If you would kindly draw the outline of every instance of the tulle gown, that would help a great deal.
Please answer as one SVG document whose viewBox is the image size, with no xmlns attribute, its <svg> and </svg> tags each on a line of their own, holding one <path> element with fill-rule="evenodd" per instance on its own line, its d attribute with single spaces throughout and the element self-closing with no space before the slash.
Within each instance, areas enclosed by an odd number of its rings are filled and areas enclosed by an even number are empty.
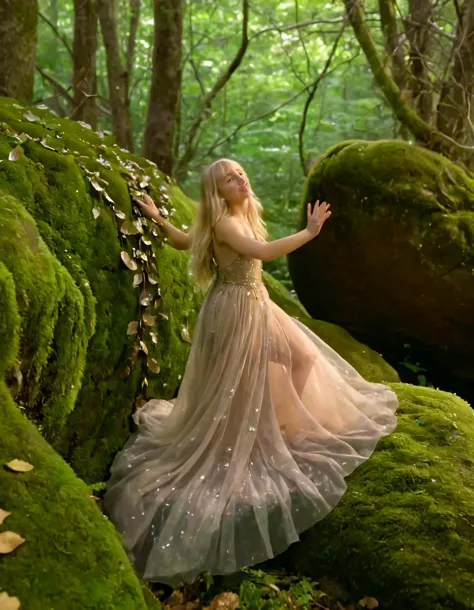
<svg viewBox="0 0 474 610">
<path fill-rule="evenodd" d="M 396 428 L 397 395 L 383 384 L 368 382 L 318 336 L 271 301 L 262 280 L 262 261 L 238 255 L 228 267 L 219 269 L 197 318 L 189 357 L 177 398 L 170 400 L 151 400 L 133 414 L 136 428 L 114 460 L 104 502 L 105 511 L 122 534 L 130 559 L 145 580 L 170 584 L 192 581 L 203 571 L 224 575 L 271 558 L 299 539 L 297 535 L 325 517 L 336 505 L 346 490 L 344 478 L 371 455 L 379 439 Z"/>
</svg>

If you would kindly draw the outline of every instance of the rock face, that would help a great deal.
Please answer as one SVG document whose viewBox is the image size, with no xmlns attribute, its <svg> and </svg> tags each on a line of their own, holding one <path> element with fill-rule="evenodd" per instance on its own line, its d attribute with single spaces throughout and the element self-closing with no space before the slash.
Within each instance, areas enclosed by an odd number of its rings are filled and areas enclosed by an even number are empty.
<svg viewBox="0 0 474 610">
<path fill-rule="evenodd" d="M 303 202 L 325 200 L 331 203 L 332 215 L 317 238 L 289 256 L 289 269 L 298 296 L 311 316 L 341 325 L 357 338 L 374 348 L 401 372 L 400 362 L 406 359 L 427 369 L 426 377 L 436 385 L 455 391 L 468 399 L 473 399 L 474 363 L 474 178 L 443 157 L 400 141 L 349 141 L 334 147 L 314 166 L 308 179 Z M 305 225 L 306 208 L 300 219 L 300 229 Z"/>
<path fill-rule="evenodd" d="M 273 562 L 318 579 L 324 575 L 355 600 L 368 596 L 375 597 L 385 610 L 466 610 L 474 608 L 474 456 L 474 412 L 467 403 L 450 393 L 398 383 L 390 384 L 399 397 L 398 426 L 394 433 L 380 441 L 374 454 L 347 479 L 348 489 L 338 505 L 325 519 L 303 535 L 302 540 Z"/>
<path fill-rule="evenodd" d="M 105 143 L 101 136 L 72 121 L 57 118 L 46 109 L 24 108 L 13 100 L 0 98 L 0 263 L 0 279 L 9 288 L 0 298 L 5 301 L 0 324 L 13 329 L 14 342 L 8 347 L 14 354 L 5 376 L 12 396 L 79 476 L 90 482 L 105 481 L 110 460 L 129 434 L 129 418 L 135 398 L 144 393 L 172 398 L 178 386 L 190 346 L 182 330 L 193 326 L 202 297 L 187 275 L 187 255 L 163 244 L 161 237 L 149 234 L 157 229 L 152 223 L 136 226 L 137 216 L 132 216 L 130 193 L 149 183 L 149 192 L 171 212 L 176 225 L 191 224 L 195 206 L 149 162 Z M 137 334 L 128 334 L 130 322 L 141 320 L 142 345 Z M 135 273 L 124 264 L 120 252 L 128 254 L 127 265 L 137 268 Z M 150 272 L 145 278 L 138 277 L 147 265 Z M 147 323 L 141 316 L 148 311 Z M 142 282 L 134 289 L 133 282 Z"/>
<path fill-rule="evenodd" d="M 159 609 L 160 605 L 138 580 L 113 525 L 102 515 L 90 490 L 42 437 L 36 428 L 15 406 L 4 382 L 0 380 L 0 508 L 11 513 L 0 526 L 0 533 L 10 531 L 21 536 L 25 541 L 13 551 L 1 557 L 0 590 L 19 599 L 22 608 L 37 610 L 52 608 L 56 610 L 81 610 L 85 608 L 128 610 Z M 14 459 L 21 459 L 34 467 L 30 472 L 13 472 L 4 465 Z"/>
</svg>

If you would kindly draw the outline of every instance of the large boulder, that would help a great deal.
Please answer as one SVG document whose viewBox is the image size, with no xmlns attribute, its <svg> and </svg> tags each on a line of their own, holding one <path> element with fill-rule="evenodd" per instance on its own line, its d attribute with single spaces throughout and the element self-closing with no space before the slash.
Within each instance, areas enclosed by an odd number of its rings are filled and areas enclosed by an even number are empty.
<svg viewBox="0 0 474 610">
<path fill-rule="evenodd" d="M 283 284 L 264 271 L 263 278 L 270 297 L 277 304 L 289 315 L 298 319 L 315 333 L 333 349 L 341 355 L 368 381 L 377 382 L 399 381 L 399 377 L 396 371 L 375 351 L 354 339 L 349 333 L 339 326 L 324 321 L 311 318 L 299 300 L 292 295 L 283 285 Z"/>
<path fill-rule="evenodd" d="M 474 178 L 444 157 L 401 141 L 348 141 L 334 147 L 315 164 L 307 180 L 303 201 L 326 200 L 331 203 L 332 215 L 317 238 L 289 255 L 289 269 L 298 296 L 312 317 L 338 324 L 382 354 L 401 373 L 426 369 L 427 382 L 456 392 L 471 401 L 474 396 L 474 194 Z M 301 229 L 306 223 L 306 208 L 304 204 L 299 225 Z M 404 375 L 403 380 L 417 379 Z"/>
<path fill-rule="evenodd" d="M 324 520 L 302 535 L 302 540 L 266 567 L 282 566 L 318 579 L 324 577 L 328 589 L 357 600 L 366 596 L 374 596 L 385 610 L 472 610 L 474 606 L 474 433 L 474 413 L 470 405 L 454 395 L 442 391 L 399 383 L 390 384 L 399 397 L 398 426 L 394 433 L 380 441 L 374 454 L 347 479 L 348 489 L 338 505 Z"/>
<path fill-rule="evenodd" d="M 20 601 L 21 607 L 30 610 L 81 610 L 86 609 L 143 610 L 162 607 L 137 577 L 128 559 L 122 542 L 113 525 L 102 514 L 90 488 L 74 474 L 72 470 L 44 439 L 34 425 L 24 416 L 13 402 L 4 382 L 0 382 L 0 509 L 11 513 L 0 525 L 0 535 L 9 531 L 22 537 L 25 541 L 11 552 L 1 557 L 0 580 L 0 591 Z M 34 467 L 28 472 L 16 472 L 5 465 L 16 459 L 24 461 Z"/>
<path fill-rule="evenodd" d="M 187 276 L 187 254 L 164 245 L 153 224 L 133 225 L 131 193 L 147 184 L 151 194 L 172 212 L 175 224 L 191 224 L 195 206 L 171 181 L 146 160 L 104 143 L 104 137 L 72 121 L 57 118 L 45 108 L 25 108 L 13 100 L 0 98 L 0 261 L 14 285 L 20 325 L 16 339 L 17 352 L 5 376 L 15 400 L 80 476 L 90 482 L 105 481 L 110 461 L 129 433 L 130 415 L 135 400 L 157 395 L 171 398 L 177 390 L 189 350 L 187 331 L 194 323 L 202 296 Z M 131 325 L 135 321 L 141 321 L 137 334 Z M 121 251 L 129 267 L 137 267 L 136 273 L 128 268 L 121 257 Z M 145 279 L 134 289 L 142 271 Z"/>
</svg>

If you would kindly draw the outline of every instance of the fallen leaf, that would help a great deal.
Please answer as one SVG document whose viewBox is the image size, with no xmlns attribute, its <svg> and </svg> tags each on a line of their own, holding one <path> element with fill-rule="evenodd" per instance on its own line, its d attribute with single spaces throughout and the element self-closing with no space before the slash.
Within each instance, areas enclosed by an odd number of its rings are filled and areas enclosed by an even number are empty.
<svg viewBox="0 0 474 610">
<path fill-rule="evenodd" d="M 101 212 L 100 208 L 98 207 L 94 207 L 92 211 L 94 217 L 96 220 L 99 216 Z"/>
<path fill-rule="evenodd" d="M 134 271 L 138 269 L 138 266 L 135 260 L 131 258 L 129 254 L 125 251 L 121 251 L 121 256 L 122 260 L 127 267 L 131 270 Z"/>
<path fill-rule="evenodd" d="M 163 318 L 163 319 L 167 320 L 169 319 L 168 315 L 162 312 L 160 312 L 157 314 Z"/>
<path fill-rule="evenodd" d="M 5 592 L 0 592 L 0 606 L 1 610 L 19 610 L 21 603 L 18 597 L 11 597 Z"/>
<path fill-rule="evenodd" d="M 97 181 L 93 180 L 89 181 L 94 188 L 94 189 L 100 192 L 104 190 L 103 187 L 99 185 Z"/>
<path fill-rule="evenodd" d="M 121 378 L 126 379 L 130 374 L 131 370 L 129 366 L 127 366 L 122 372 L 120 375 Z"/>
<path fill-rule="evenodd" d="M 140 285 L 142 283 L 143 279 L 143 274 L 141 273 L 136 273 L 133 278 L 133 286 L 136 287 Z"/>
<path fill-rule="evenodd" d="M 50 150 L 56 151 L 56 149 L 50 146 L 46 143 L 47 139 L 47 136 L 45 136 L 40 142 L 42 146 Z"/>
<path fill-rule="evenodd" d="M 5 519 L 11 514 L 11 512 L 5 511 L 2 509 L 0 509 L 0 524 L 2 524 Z"/>
<path fill-rule="evenodd" d="M 181 335 L 182 339 L 190 343 L 191 343 L 191 340 L 188 329 L 187 328 L 183 328 L 181 332 Z"/>
<path fill-rule="evenodd" d="M 156 360 L 152 358 L 148 358 L 147 361 L 147 365 L 150 370 L 154 373 L 156 374 L 160 373 L 160 367 Z"/>
<path fill-rule="evenodd" d="M 214 597 L 209 606 L 209 610 L 235 610 L 239 608 L 239 597 L 236 593 L 232 592 L 224 592 Z"/>
<path fill-rule="evenodd" d="M 145 313 L 143 316 L 143 320 L 147 326 L 154 326 L 156 323 L 156 318 L 152 315 L 148 313 Z"/>
<path fill-rule="evenodd" d="M 121 233 L 125 235 L 135 235 L 141 232 L 140 228 L 138 227 L 136 222 L 134 221 L 129 220 L 125 220 L 122 224 L 120 228 Z"/>
<path fill-rule="evenodd" d="M 153 277 L 149 276 L 148 279 L 150 283 L 150 284 L 155 285 L 158 283 Z"/>
<path fill-rule="evenodd" d="M 6 464 L 8 468 L 16 472 L 26 472 L 31 471 L 34 467 L 34 466 L 25 461 L 17 459 L 15 459 Z"/>
<path fill-rule="evenodd" d="M 363 608 L 367 608 L 369 610 L 373 610 L 379 606 L 379 602 L 374 598 L 370 597 L 364 597 L 363 599 L 359 600 L 358 605 Z"/>
<path fill-rule="evenodd" d="M 140 341 L 139 344 L 141 350 L 147 355 L 148 355 L 148 349 L 145 342 L 144 341 Z"/>
<path fill-rule="evenodd" d="M 127 329 L 127 334 L 128 336 L 137 334 L 138 328 L 138 321 L 133 321 L 129 323 Z"/>
<path fill-rule="evenodd" d="M 125 219 L 126 217 L 125 213 L 119 210 L 115 210 L 115 215 L 120 219 Z"/>
<path fill-rule="evenodd" d="M 32 113 L 33 112 L 28 111 L 23 115 L 28 121 L 33 122 L 41 120 L 39 119 L 41 118 L 37 116 Z"/>
<path fill-rule="evenodd" d="M 10 151 L 8 159 L 9 159 L 9 161 L 15 162 L 19 160 L 20 158 L 21 150 L 19 146 L 16 147 Z"/>
<path fill-rule="evenodd" d="M 156 333 L 152 332 L 150 332 L 150 336 L 154 344 L 158 344 L 158 337 Z"/>
<path fill-rule="evenodd" d="M 145 289 L 140 295 L 140 302 L 142 306 L 149 306 L 153 298 L 153 296 L 150 292 Z"/>
<path fill-rule="evenodd" d="M 10 531 L 0 532 L 0 554 L 8 554 L 14 550 L 26 540 L 16 533 Z"/>
</svg>

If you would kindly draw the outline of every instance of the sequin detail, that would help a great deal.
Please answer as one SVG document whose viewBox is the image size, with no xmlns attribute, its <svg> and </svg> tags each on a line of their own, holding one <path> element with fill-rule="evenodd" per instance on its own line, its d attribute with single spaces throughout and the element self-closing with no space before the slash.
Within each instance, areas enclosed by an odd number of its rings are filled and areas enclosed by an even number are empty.
<svg viewBox="0 0 474 610">
<path fill-rule="evenodd" d="M 217 273 L 221 283 L 241 285 L 251 289 L 257 298 L 263 298 L 262 264 L 261 260 L 242 256 L 239 254 L 236 259 L 223 269 L 218 268 Z"/>
</svg>

